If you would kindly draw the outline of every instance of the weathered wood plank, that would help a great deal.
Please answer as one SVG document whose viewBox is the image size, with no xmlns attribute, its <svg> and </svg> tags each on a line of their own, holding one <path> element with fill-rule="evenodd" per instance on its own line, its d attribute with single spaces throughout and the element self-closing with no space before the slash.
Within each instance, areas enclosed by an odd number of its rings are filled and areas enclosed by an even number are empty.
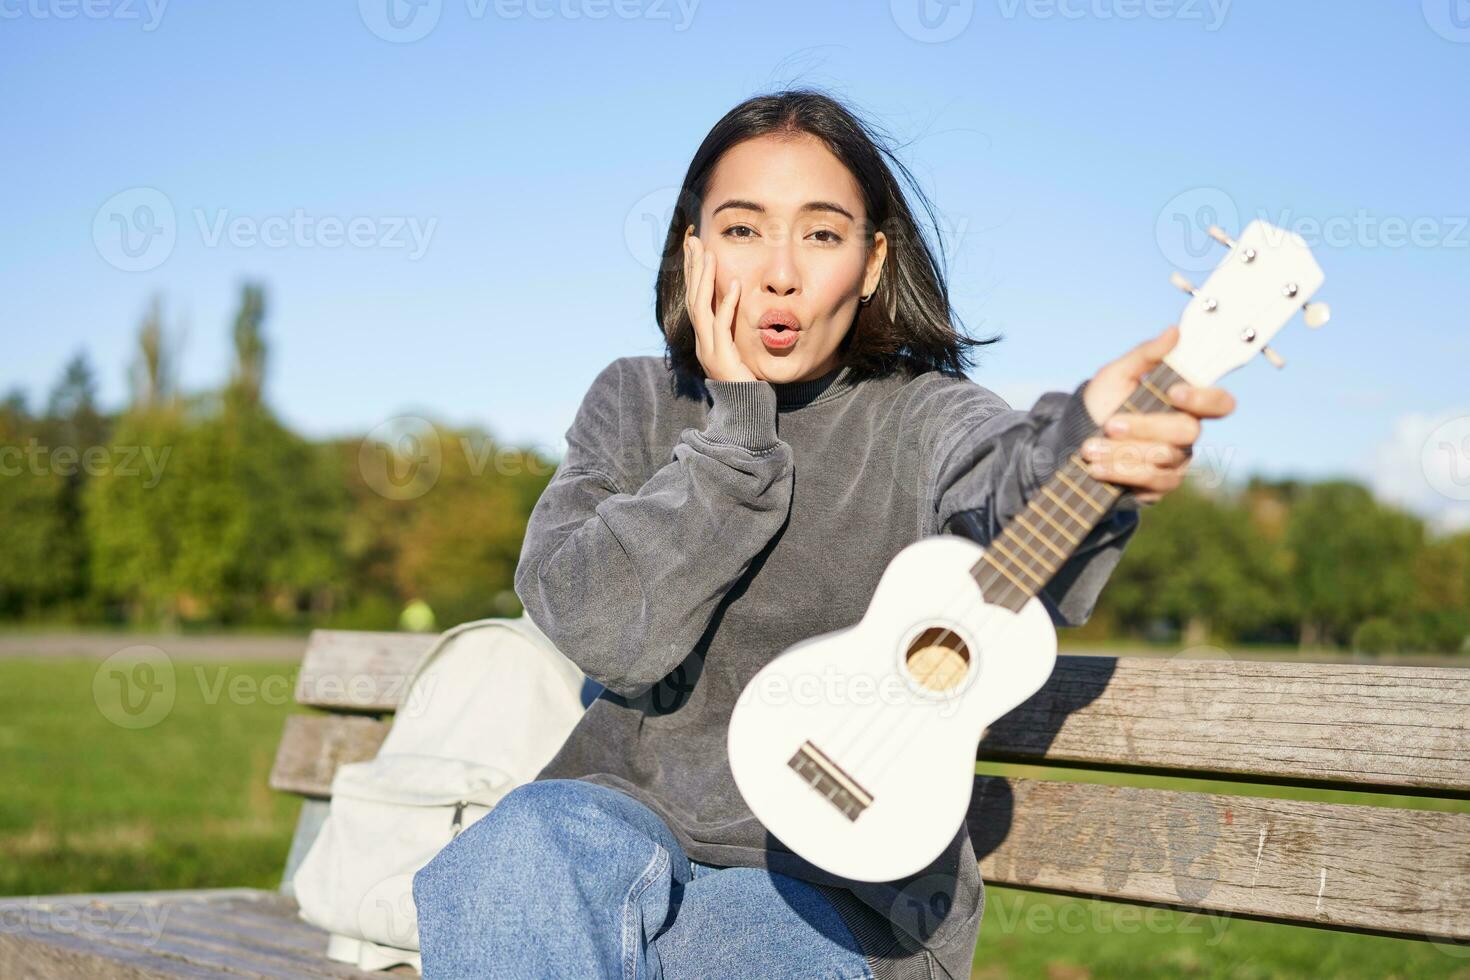
<svg viewBox="0 0 1470 980">
<path fill-rule="evenodd" d="M 1470 669 L 1357 664 L 1347 665 L 1248 661 L 1063 656 L 1044 690 L 993 726 L 980 747 L 980 758 L 1228 776 L 1323 785 L 1334 783 L 1470 797 Z M 422 634 L 317 630 L 313 632 L 298 683 L 297 701 L 340 711 L 392 712 L 405 694 L 410 671 L 434 637 Z"/>
<path fill-rule="evenodd" d="M 299 919 L 294 902 L 274 892 L 251 889 L 216 889 L 212 890 L 49 896 L 0 900 L 0 963 L 4 976 L 78 977 L 331 977 L 364 979 L 377 976 L 325 958 L 326 934 Z"/>
<path fill-rule="evenodd" d="M 73 933 L 59 932 L 41 935 L 29 933 L 16 934 L 0 929 L 0 977 L 22 977 L 32 980 L 77 980 L 81 978 L 97 978 L 101 980 L 166 980 L 219 978 L 219 971 L 155 956 L 150 952 L 98 943 Z"/>
<path fill-rule="evenodd" d="M 1061 782 L 978 777 L 967 818 L 982 875 L 990 882 L 1141 902 L 1165 903 L 1203 910 L 1319 926 L 1364 930 L 1415 938 L 1470 939 L 1470 814 L 1306 802 Z"/>
<path fill-rule="evenodd" d="M 403 700 L 411 670 L 418 658 L 437 638 L 437 634 L 330 630 L 316 629 L 310 634 L 296 688 L 297 703 L 342 711 L 385 712 L 394 710 Z"/>
<path fill-rule="evenodd" d="M 271 789 L 314 797 L 329 798 L 332 776 L 340 764 L 362 761 L 374 758 L 389 728 L 388 722 L 372 718 L 330 715 L 294 715 L 287 718 L 269 779 Z"/>
<path fill-rule="evenodd" d="M 1070 783 L 977 777 L 971 808 L 971 824 L 983 873 L 992 881 L 1141 901 L 1166 902 L 1211 910 L 1319 925 L 1335 925 L 1408 935 L 1470 936 L 1470 815 Z M 324 764 L 298 774 L 295 791 L 322 797 L 330 790 L 331 769 Z M 330 726 L 364 721 L 340 716 L 318 720 Z M 1315 904 L 1319 885 L 1323 888 L 1323 909 Z"/>
<path fill-rule="evenodd" d="M 1185 771 L 1319 784 L 1340 783 L 1450 795 L 1470 795 L 1470 669 L 1446 668 L 1063 656 L 1046 686 L 1037 695 L 993 725 L 979 749 L 985 760 L 1065 763 L 1147 771 Z"/>
</svg>

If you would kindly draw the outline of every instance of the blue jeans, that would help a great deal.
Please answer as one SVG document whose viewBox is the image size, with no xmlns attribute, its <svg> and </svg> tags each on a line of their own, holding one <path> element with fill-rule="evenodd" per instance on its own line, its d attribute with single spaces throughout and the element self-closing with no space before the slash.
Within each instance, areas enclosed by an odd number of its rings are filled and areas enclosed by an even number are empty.
<svg viewBox="0 0 1470 980">
<path fill-rule="evenodd" d="M 805 882 L 761 869 L 713 867 L 689 860 L 659 815 L 625 793 L 580 779 L 551 779 L 522 784 L 504 797 L 488 814 L 464 830 L 413 877 L 424 978 L 645 978 L 873 978 L 857 942 L 825 894 Z"/>
</svg>

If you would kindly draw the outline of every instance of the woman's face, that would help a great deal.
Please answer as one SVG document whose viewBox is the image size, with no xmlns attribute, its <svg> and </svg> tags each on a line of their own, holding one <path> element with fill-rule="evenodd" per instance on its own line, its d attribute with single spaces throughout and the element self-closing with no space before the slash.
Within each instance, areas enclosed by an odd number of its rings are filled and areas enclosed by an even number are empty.
<svg viewBox="0 0 1470 980">
<path fill-rule="evenodd" d="M 815 137 L 803 133 L 795 138 L 756 137 L 735 145 L 716 163 L 701 210 L 699 238 L 716 259 L 715 310 L 737 278 L 741 284 L 732 326 L 736 351 L 757 378 L 777 384 L 821 377 L 838 365 L 837 348 L 856 318 L 860 297 L 876 289 L 886 252 L 886 237 L 878 231 L 869 250 L 862 235 L 867 220 L 858 183 L 844 165 Z M 773 336 L 759 327 L 763 316 L 774 311 L 789 313 L 801 327 L 790 344 L 791 330 Z"/>
</svg>

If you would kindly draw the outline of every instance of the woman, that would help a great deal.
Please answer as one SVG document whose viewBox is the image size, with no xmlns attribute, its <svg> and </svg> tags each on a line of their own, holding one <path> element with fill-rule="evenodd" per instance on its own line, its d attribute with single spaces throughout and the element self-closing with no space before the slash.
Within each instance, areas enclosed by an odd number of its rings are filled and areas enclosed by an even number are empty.
<svg viewBox="0 0 1470 980">
<path fill-rule="evenodd" d="M 1176 340 L 1172 326 L 1069 392 L 1049 392 L 1025 413 L 963 376 L 974 340 L 955 331 L 945 283 L 887 162 L 913 179 L 847 108 L 820 92 L 796 91 L 749 99 L 718 121 L 693 158 L 669 228 L 655 306 L 666 356 L 618 358 L 597 376 L 567 433 L 567 452 L 531 516 L 514 583 L 531 619 L 604 690 L 538 779 L 513 791 L 414 878 L 425 976 L 584 977 L 968 977 L 984 901 L 967 827 L 931 866 L 905 880 L 878 884 L 843 881 L 807 863 L 765 832 L 735 789 L 726 757 L 726 728 L 735 699 L 758 668 L 796 641 L 858 622 L 890 558 L 915 539 L 952 530 L 986 543 L 1073 451 L 1083 454 L 1095 475 L 1127 490 L 1040 595 L 1058 626 L 1082 623 L 1139 521 L 1137 510 L 1179 484 L 1202 418 L 1228 414 L 1233 400 L 1219 388 L 1182 391 L 1172 411 L 1131 417 L 1132 431 L 1088 439 Z"/>
</svg>

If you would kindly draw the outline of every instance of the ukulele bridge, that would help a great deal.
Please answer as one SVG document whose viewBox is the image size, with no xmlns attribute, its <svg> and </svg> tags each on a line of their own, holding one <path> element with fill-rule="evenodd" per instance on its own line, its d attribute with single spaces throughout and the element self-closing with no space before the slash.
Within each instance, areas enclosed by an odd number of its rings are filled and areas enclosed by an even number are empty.
<svg viewBox="0 0 1470 980">
<path fill-rule="evenodd" d="M 803 742 L 787 764 L 849 820 L 855 820 L 873 801 L 873 797 L 854 779 L 808 740 Z"/>
</svg>

